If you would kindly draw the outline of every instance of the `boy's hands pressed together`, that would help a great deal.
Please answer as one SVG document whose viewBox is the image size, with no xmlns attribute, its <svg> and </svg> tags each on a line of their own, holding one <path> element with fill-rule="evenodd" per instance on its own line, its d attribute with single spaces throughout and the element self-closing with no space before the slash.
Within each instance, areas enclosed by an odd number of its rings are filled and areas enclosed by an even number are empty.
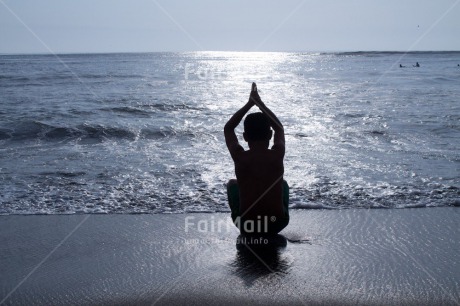
<svg viewBox="0 0 460 306">
<path fill-rule="evenodd" d="M 257 90 L 257 87 L 255 82 L 253 82 L 252 85 L 251 91 L 249 99 L 249 101 L 252 105 L 256 105 L 259 106 L 262 102 Z"/>
</svg>

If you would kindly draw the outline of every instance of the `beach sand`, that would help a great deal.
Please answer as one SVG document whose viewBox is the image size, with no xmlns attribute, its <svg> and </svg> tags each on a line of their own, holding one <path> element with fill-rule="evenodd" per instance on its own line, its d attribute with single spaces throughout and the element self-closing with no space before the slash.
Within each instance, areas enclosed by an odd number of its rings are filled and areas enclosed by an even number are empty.
<svg viewBox="0 0 460 306">
<path fill-rule="evenodd" d="M 132 215 L 64 215 L 0 216 L 0 300 L 6 305 L 116 305 L 225 304 L 348 305 L 458 305 L 460 301 L 460 209 L 452 207 L 437 208 L 395 209 L 303 210 L 291 211 L 291 223 L 281 234 L 288 239 L 280 237 L 268 248 L 263 241 L 248 241 L 244 244 L 237 244 L 239 233 L 231 224 L 229 214 L 215 213 Z"/>
</svg>

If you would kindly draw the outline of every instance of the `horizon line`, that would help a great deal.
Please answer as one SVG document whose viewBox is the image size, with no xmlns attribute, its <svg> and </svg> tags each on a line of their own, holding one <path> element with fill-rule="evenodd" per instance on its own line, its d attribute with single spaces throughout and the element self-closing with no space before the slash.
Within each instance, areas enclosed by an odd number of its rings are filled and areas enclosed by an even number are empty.
<svg viewBox="0 0 460 306">
<path fill-rule="evenodd" d="M 45 52 L 0 52 L 0 56 L 9 55 L 92 55 L 115 54 L 138 54 L 161 53 L 205 53 L 209 52 L 234 53 L 299 53 L 322 54 L 341 54 L 372 53 L 392 53 L 396 54 L 413 53 L 453 53 L 460 52 L 460 50 L 413 50 L 409 51 L 395 50 L 347 50 L 325 51 L 300 51 L 296 50 L 288 51 L 255 51 L 233 50 L 183 50 L 181 51 L 87 51 L 65 51 L 53 53 Z"/>
</svg>

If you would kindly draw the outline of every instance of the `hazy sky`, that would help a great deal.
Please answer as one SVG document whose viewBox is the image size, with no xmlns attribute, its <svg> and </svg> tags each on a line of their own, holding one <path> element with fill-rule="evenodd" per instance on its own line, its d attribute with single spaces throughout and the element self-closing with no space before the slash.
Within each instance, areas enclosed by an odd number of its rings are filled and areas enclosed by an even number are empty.
<svg viewBox="0 0 460 306">
<path fill-rule="evenodd" d="M 281 1 L 219 0 L 53 0 L 0 0 L 0 53 L 119 52 L 215 50 L 244 51 L 348 51 L 371 50 L 460 50 L 460 0 L 285 0 Z"/>
</svg>

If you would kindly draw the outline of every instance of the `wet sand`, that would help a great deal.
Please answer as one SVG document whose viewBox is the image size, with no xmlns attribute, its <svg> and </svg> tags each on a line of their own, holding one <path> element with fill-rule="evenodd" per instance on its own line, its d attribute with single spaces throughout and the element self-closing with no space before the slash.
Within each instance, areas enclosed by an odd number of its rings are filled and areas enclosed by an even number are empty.
<svg viewBox="0 0 460 306">
<path fill-rule="evenodd" d="M 348 305 L 460 305 L 460 209 L 453 207 L 437 208 L 394 209 L 304 210 L 291 211 L 291 223 L 282 233 L 267 246 L 266 241 L 242 241 L 228 214 L 96 215 L 0 216 L 0 300 L 6 305 L 112 305 L 225 304 Z"/>
</svg>

